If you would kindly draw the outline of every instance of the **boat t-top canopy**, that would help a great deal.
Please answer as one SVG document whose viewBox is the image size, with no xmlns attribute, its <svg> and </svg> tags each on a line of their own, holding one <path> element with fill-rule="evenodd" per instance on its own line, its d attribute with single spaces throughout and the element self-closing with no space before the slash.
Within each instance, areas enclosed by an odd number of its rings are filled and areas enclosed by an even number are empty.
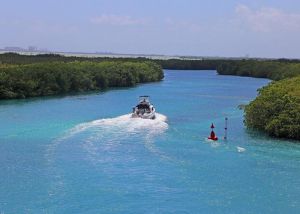
<svg viewBox="0 0 300 214">
<path fill-rule="evenodd" d="M 149 100 L 150 96 L 146 95 L 142 95 L 144 96 L 139 96 L 139 101 L 142 102 L 149 102 Z"/>
</svg>

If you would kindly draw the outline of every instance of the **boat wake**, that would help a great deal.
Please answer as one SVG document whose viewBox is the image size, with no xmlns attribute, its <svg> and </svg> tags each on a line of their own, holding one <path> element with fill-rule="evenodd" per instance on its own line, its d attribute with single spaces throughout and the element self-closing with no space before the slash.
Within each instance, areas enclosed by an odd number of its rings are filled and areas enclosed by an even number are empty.
<svg viewBox="0 0 300 214">
<path fill-rule="evenodd" d="M 72 136 L 87 130 L 96 131 L 96 132 L 101 130 L 112 131 L 117 135 L 118 130 L 122 135 L 139 133 L 142 131 L 148 131 L 152 134 L 159 134 L 164 132 L 168 127 L 167 121 L 167 117 L 161 114 L 156 113 L 156 119 L 152 120 L 150 119 L 132 118 L 130 114 L 123 115 L 118 117 L 105 119 L 101 119 L 85 123 L 80 124 L 76 126 L 67 133 L 64 138 Z"/>
<path fill-rule="evenodd" d="M 101 119 L 80 124 L 69 130 L 61 137 L 55 140 L 50 146 L 48 150 L 48 156 L 53 156 L 53 154 L 61 144 L 67 144 L 72 142 L 73 146 L 70 149 L 75 146 L 79 146 L 89 153 L 90 158 L 95 161 L 100 160 L 99 155 L 103 152 L 114 151 L 116 147 L 121 146 L 130 142 L 132 143 L 139 144 L 143 143 L 145 148 L 152 153 L 162 158 L 168 159 L 168 157 L 158 150 L 154 143 L 154 139 L 165 132 L 168 128 L 167 117 L 161 114 L 156 113 L 156 118 L 153 120 L 149 119 L 133 118 L 128 114 L 113 118 Z M 73 145 L 76 140 L 77 145 Z M 125 149 L 129 149 L 130 145 Z M 48 160 L 52 158 L 49 157 Z"/>
<path fill-rule="evenodd" d="M 113 118 L 95 120 L 90 122 L 82 123 L 69 130 L 62 136 L 54 140 L 49 146 L 46 152 L 45 157 L 52 175 L 55 176 L 53 187 L 49 190 L 49 195 L 55 195 L 58 191 L 63 189 L 64 183 L 64 170 L 60 166 L 71 166 L 76 159 L 81 163 L 85 163 L 81 160 L 85 160 L 109 175 L 111 170 L 116 170 L 115 166 L 111 169 L 111 165 L 130 164 L 139 159 L 145 157 L 149 153 L 161 159 L 169 161 L 171 159 L 155 145 L 155 141 L 168 129 L 167 117 L 161 114 L 156 113 L 156 119 L 153 120 L 149 119 L 133 118 L 128 114 Z"/>
</svg>

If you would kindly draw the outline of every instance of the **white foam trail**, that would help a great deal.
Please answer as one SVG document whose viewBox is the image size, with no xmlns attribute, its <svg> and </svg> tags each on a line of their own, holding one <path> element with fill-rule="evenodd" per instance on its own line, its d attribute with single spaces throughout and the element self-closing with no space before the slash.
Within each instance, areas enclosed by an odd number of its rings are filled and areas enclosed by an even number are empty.
<svg viewBox="0 0 300 214">
<path fill-rule="evenodd" d="M 128 114 L 113 118 L 102 119 L 80 124 L 76 126 L 67 133 L 64 137 L 64 138 L 68 138 L 74 135 L 82 132 L 88 129 L 93 128 L 110 128 L 114 127 L 115 128 L 119 128 L 128 133 L 133 133 L 142 130 L 149 130 L 153 132 L 154 133 L 162 133 L 168 128 L 168 124 L 166 123 L 167 117 L 161 114 L 156 113 L 156 119 L 152 120 L 148 119 L 134 118 L 131 117 L 131 114 Z"/>
<path fill-rule="evenodd" d="M 150 119 L 132 118 L 130 114 L 123 115 L 118 117 L 95 120 L 93 121 L 80 124 L 69 130 L 65 135 L 58 139 L 54 141 L 52 145 L 48 148 L 48 159 L 54 151 L 57 146 L 64 141 L 76 135 L 83 133 L 88 132 L 88 135 L 86 139 L 84 139 L 85 145 L 83 145 L 86 150 L 91 154 L 97 154 L 98 149 L 94 142 L 103 141 L 102 147 L 107 147 L 107 149 L 112 147 L 117 146 L 119 141 L 126 140 L 127 137 L 134 135 L 138 135 L 144 143 L 145 148 L 146 148 L 151 152 L 161 157 L 162 158 L 167 159 L 167 156 L 160 152 L 158 148 L 154 144 L 154 137 L 163 133 L 168 129 L 167 117 L 161 114 L 156 113 L 156 118 L 153 120 Z"/>
<path fill-rule="evenodd" d="M 160 158 L 170 160 L 170 158 L 162 152 L 155 146 L 154 141 L 155 137 L 165 132 L 168 128 L 167 117 L 161 114 L 156 113 L 156 119 L 152 120 L 149 119 L 133 118 L 128 114 L 113 118 L 95 120 L 90 122 L 82 123 L 69 130 L 61 137 L 54 140 L 47 150 L 45 156 L 49 168 L 55 177 L 55 179 L 49 191 L 49 195 L 54 195 L 63 189 L 64 184 L 63 173 L 55 163 L 59 157 L 57 152 L 60 147 L 59 146 L 65 143 L 70 143 L 69 139 L 78 135 L 78 146 L 82 147 L 87 153 L 87 157 L 94 164 L 110 161 L 104 158 L 111 158 L 107 156 L 103 157 L 103 152 L 110 151 L 117 147 L 128 139 L 129 136 L 138 139 L 138 143 L 143 142 L 146 149 Z M 129 158 L 135 158 L 134 156 Z"/>
<path fill-rule="evenodd" d="M 70 131 L 69 135 L 74 135 L 89 129 L 89 130 L 94 129 L 94 134 L 86 141 L 87 143 L 86 147 L 91 154 L 97 154 L 97 147 L 93 146 L 93 142 L 95 142 L 98 140 L 103 140 L 103 139 L 107 133 L 111 133 L 108 140 L 107 138 L 104 146 L 108 147 L 107 150 L 117 145 L 117 141 L 124 139 L 129 136 L 134 135 L 138 135 L 144 143 L 146 149 L 164 159 L 169 159 L 166 155 L 161 152 L 154 144 L 154 137 L 161 134 L 167 130 L 168 126 L 166 122 L 167 118 L 164 115 L 156 113 L 156 119 L 153 120 L 137 118 L 132 118 L 130 114 L 125 115 L 114 118 L 96 120 L 88 123 L 80 124 Z"/>
</svg>

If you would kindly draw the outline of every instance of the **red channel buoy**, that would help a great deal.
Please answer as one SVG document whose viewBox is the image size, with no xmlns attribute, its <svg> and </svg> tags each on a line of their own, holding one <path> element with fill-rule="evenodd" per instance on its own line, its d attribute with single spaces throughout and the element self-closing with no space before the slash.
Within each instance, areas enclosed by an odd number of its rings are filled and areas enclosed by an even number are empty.
<svg viewBox="0 0 300 214">
<path fill-rule="evenodd" d="M 217 141 L 218 139 L 218 138 L 215 134 L 213 130 L 215 128 L 213 123 L 212 122 L 211 128 L 212 130 L 209 137 L 207 138 L 210 140 Z"/>
</svg>

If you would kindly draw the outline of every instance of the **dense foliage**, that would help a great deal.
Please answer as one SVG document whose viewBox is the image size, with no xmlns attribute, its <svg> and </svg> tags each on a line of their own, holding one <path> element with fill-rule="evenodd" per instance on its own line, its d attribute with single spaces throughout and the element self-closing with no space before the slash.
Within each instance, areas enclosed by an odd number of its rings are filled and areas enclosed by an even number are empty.
<svg viewBox="0 0 300 214">
<path fill-rule="evenodd" d="M 164 69 L 183 70 L 216 70 L 217 66 L 227 61 L 225 60 L 213 60 L 209 59 L 197 60 L 177 59 L 170 59 L 166 60 L 156 60 L 154 61 L 161 65 Z"/>
<path fill-rule="evenodd" d="M 275 60 L 249 59 L 200 59 L 196 60 L 188 59 L 183 59 L 155 60 L 139 57 L 141 58 L 116 58 L 94 57 L 65 56 L 54 54 L 32 55 L 22 55 L 14 53 L 7 53 L 3 54 L 0 54 L 0 64 L 28 64 L 44 62 L 68 62 L 81 61 L 100 62 L 110 60 L 108 61 L 121 62 L 155 62 L 165 69 L 190 70 L 217 70 L 218 73 L 224 75 L 232 75 L 247 76 L 263 78 L 268 78 L 273 80 L 277 80 L 296 76 L 300 74 L 300 61 L 298 60 L 279 59 Z"/>
<path fill-rule="evenodd" d="M 262 78 L 268 78 L 274 80 L 278 80 L 299 75 L 300 75 L 300 61 L 286 60 L 267 61 L 249 60 L 240 60 L 238 61 L 229 61 L 221 63 L 217 66 L 217 70 L 219 74 L 226 75 L 231 75 L 246 76 Z"/>
<path fill-rule="evenodd" d="M 232 75 L 247 76 L 267 78 L 277 80 L 288 77 L 292 77 L 300 74 L 300 61 L 298 60 L 279 59 L 275 60 L 249 59 L 248 60 L 242 59 L 198 59 L 200 60 L 182 59 L 155 60 L 139 57 L 141 58 L 116 58 L 94 57 L 65 56 L 54 54 L 32 55 L 22 55 L 14 53 L 6 53 L 4 54 L 0 54 L 0 64 L 27 64 L 43 62 L 68 62 L 81 61 L 100 62 L 110 60 L 108 61 L 121 62 L 141 62 L 150 61 L 159 64 L 162 68 L 166 69 L 189 70 L 217 70 L 218 73 L 224 75 Z"/>
<path fill-rule="evenodd" d="M 114 62 L 110 61 L 96 62 L 78 62 L 48 62 L 20 65 L 8 65 L 2 64 L 0 67 L 0 99 L 26 98 L 27 97 L 41 96 L 63 94 L 70 92 L 76 92 L 96 90 L 105 89 L 109 87 L 124 87 L 133 86 L 139 83 L 158 81 L 163 78 L 163 73 L 160 66 L 152 62 Z"/>
<path fill-rule="evenodd" d="M 279 81 L 273 82 L 259 90 L 259 96 L 253 101 L 245 108 L 245 122 L 248 127 L 256 129 L 265 131 L 271 136 L 288 138 L 300 140 L 300 76 L 292 78 Z"/>
</svg>

